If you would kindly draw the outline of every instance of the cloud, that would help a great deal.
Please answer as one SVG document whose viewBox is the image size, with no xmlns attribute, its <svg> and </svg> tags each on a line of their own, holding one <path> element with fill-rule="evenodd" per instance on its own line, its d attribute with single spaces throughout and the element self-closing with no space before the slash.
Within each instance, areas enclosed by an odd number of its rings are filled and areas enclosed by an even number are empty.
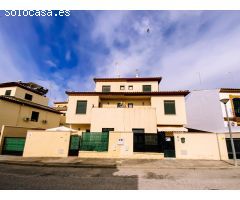
<svg viewBox="0 0 240 200">
<path fill-rule="evenodd" d="M 240 11 L 234 11 L 71 11 L 71 17 L 58 19 L 54 18 L 45 18 L 40 20 L 36 18 L 8 18 L 4 17 L 0 19 L 0 81 L 34 81 L 48 88 L 51 102 L 55 100 L 59 101 L 66 100 L 65 90 L 84 91 L 94 90 L 93 77 L 115 77 L 120 73 L 121 77 L 134 77 L 138 68 L 140 77 L 149 76 L 163 76 L 160 88 L 164 90 L 191 89 L 225 87 L 239 87 L 240 83 L 238 76 L 240 72 L 240 58 L 239 54 L 240 46 Z M 11 31 L 14 29 L 22 31 Z"/>
<path fill-rule="evenodd" d="M 57 66 L 57 64 L 51 60 L 46 60 L 45 62 L 49 67 L 56 68 Z"/>
<path fill-rule="evenodd" d="M 240 72 L 240 58 L 238 55 L 240 48 L 239 44 L 240 26 L 238 22 L 240 19 L 240 12 L 198 11 L 172 11 L 168 12 L 153 11 L 149 12 L 142 12 L 140 17 L 137 12 L 127 13 L 127 17 L 121 13 L 121 18 L 117 12 L 116 16 L 117 20 L 113 20 L 115 14 L 106 12 L 101 16 L 97 16 L 101 19 L 104 15 L 104 21 L 96 19 L 95 30 L 102 30 L 101 28 L 107 24 L 107 32 L 101 31 L 96 31 L 94 36 L 103 38 L 110 52 L 107 57 L 98 58 L 96 61 L 97 75 L 113 77 L 117 75 L 116 71 L 119 70 L 122 76 L 134 76 L 136 68 L 140 70 L 140 76 L 163 76 L 163 81 L 160 88 L 169 90 L 178 89 L 187 89 L 225 87 L 239 87 L 240 81 L 232 82 L 228 72 L 235 74 Z M 129 40 L 129 45 L 123 49 L 115 46 L 112 41 L 120 39 L 125 39 Z M 150 33 L 145 32 L 148 26 L 150 29 Z M 120 63 L 116 68 L 115 62 Z M 200 86 L 199 74 L 202 82 Z"/>
</svg>

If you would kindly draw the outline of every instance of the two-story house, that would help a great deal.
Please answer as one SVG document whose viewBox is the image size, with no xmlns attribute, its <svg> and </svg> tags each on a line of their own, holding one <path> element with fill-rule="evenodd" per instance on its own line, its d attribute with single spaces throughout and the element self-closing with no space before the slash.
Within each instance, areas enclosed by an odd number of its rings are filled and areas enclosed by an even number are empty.
<svg viewBox="0 0 240 200">
<path fill-rule="evenodd" d="M 58 127 L 60 122 L 61 113 L 55 109 L 48 106 L 48 99 L 46 96 L 48 90 L 39 85 L 34 83 L 14 82 L 9 82 L 5 83 L 0 83 L 0 132 L 0 151 L 2 150 L 6 153 L 20 153 L 20 155 L 23 150 L 26 134 L 28 129 L 46 129 L 56 127 Z M 17 149 L 22 150 L 18 152 Z"/>
<path fill-rule="evenodd" d="M 162 79 L 161 77 L 157 77 L 141 78 L 138 77 L 134 78 L 94 78 L 95 86 L 95 91 L 91 92 L 73 92 L 67 91 L 68 99 L 68 107 L 66 115 L 66 121 L 70 126 L 70 128 L 85 132 L 132 132 L 136 134 L 147 133 L 143 135 L 151 134 L 164 133 L 168 136 L 167 141 L 173 140 L 173 132 L 183 132 L 188 130 L 184 126 L 186 125 L 185 96 L 190 93 L 187 91 L 163 91 L 159 90 L 159 85 Z M 172 145 L 174 145 L 174 141 L 171 141 Z"/>
</svg>

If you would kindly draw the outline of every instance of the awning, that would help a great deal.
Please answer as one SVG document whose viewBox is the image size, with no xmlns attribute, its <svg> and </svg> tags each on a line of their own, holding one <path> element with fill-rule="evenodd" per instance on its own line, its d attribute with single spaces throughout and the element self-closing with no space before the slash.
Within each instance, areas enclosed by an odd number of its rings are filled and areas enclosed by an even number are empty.
<svg viewBox="0 0 240 200">
<path fill-rule="evenodd" d="M 186 128 L 182 127 L 158 127 L 158 132 L 187 132 L 188 130 Z"/>
<path fill-rule="evenodd" d="M 46 129 L 46 131 L 55 132 L 76 132 L 78 131 L 64 126 L 62 126 L 58 127 L 49 129 Z"/>
</svg>

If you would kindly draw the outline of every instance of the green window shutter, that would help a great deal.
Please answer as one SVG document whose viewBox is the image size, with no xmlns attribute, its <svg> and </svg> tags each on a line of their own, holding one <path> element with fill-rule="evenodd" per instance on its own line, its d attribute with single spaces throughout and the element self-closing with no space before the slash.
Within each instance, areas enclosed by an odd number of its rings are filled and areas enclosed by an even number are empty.
<svg viewBox="0 0 240 200">
<path fill-rule="evenodd" d="M 87 101 L 77 101 L 76 114 L 86 114 L 87 105 Z"/>
<path fill-rule="evenodd" d="M 175 101 L 164 101 L 164 110 L 165 114 L 170 114 L 175 115 L 176 113 L 175 105 Z"/>
<path fill-rule="evenodd" d="M 151 92 L 151 85 L 143 85 L 143 92 Z"/>
<path fill-rule="evenodd" d="M 109 86 L 105 86 L 107 85 L 103 86 L 102 87 L 102 92 L 110 92 L 111 91 L 111 87 Z"/>
<path fill-rule="evenodd" d="M 233 101 L 234 109 L 235 117 L 240 117 L 240 98 L 235 98 L 231 101 Z"/>
</svg>

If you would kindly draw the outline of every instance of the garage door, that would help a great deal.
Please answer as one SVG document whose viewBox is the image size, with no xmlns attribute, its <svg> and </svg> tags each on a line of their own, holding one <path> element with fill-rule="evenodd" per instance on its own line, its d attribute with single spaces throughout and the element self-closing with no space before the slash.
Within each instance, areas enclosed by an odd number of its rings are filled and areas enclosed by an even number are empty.
<svg viewBox="0 0 240 200">
<path fill-rule="evenodd" d="M 23 153 L 25 143 L 25 139 L 27 138 L 13 137 L 5 137 L 4 140 L 2 154 L 9 155 L 22 155 Z"/>
<path fill-rule="evenodd" d="M 235 148 L 236 154 L 237 159 L 240 159 L 240 138 L 235 138 L 233 139 Z M 233 155 L 232 150 L 230 138 L 226 138 L 226 142 L 227 146 L 228 154 L 229 159 L 233 159 Z"/>
</svg>

